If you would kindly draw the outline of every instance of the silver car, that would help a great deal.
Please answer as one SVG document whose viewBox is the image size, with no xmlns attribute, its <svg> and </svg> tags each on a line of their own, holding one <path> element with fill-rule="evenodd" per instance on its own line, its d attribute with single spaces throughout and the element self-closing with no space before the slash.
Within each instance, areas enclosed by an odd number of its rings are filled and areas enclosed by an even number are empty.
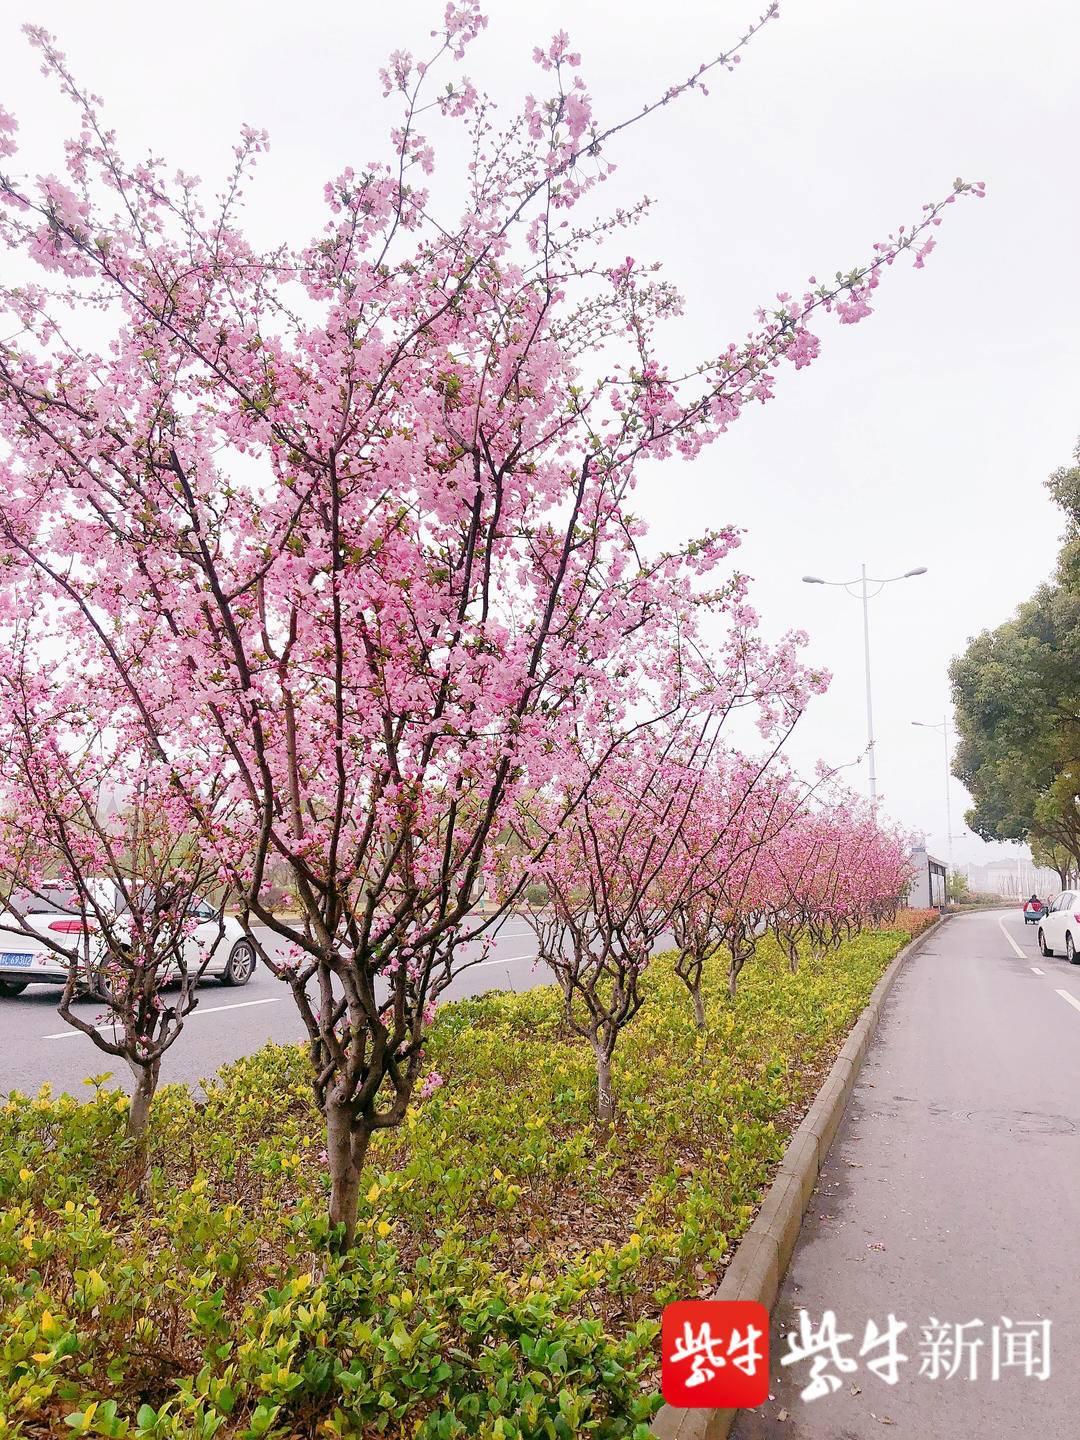
<svg viewBox="0 0 1080 1440">
<path fill-rule="evenodd" d="M 12 909 L 0 911 L 0 996 L 17 996 L 31 984 L 65 985 L 70 965 L 37 935 L 48 935 L 50 940 L 71 951 L 72 959 L 77 960 L 84 932 L 78 893 L 71 887 L 57 884 L 43 886 L 38 892 L 18 892 L 11 897 Z M 216 978 L 228 986 L 246 985 L 255 969 L 256 953 L 235 917 L 222 917 L 209 903 L 199 902 L 192 911 L 198 922 L 183 946 L 187 973 L 197 972 L 206 959 L 203 975 Z M 122 917 L 125 906 L 114 882 L 96 878 L 86 883 L 102 910 Z M 165 981 L 178 978 L 179 970 L 165 976 Z M 98 997 L 108 1001 L 107 992 Z"/>
</svg>

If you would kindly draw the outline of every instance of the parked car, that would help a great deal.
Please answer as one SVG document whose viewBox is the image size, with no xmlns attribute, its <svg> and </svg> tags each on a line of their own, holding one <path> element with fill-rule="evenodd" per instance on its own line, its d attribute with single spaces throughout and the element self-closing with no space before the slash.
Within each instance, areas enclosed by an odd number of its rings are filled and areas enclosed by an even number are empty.
<svg viewBox="0 0 1080 1440">
<path fill-rule="evenodd" d="M 1080 942 L 1080 893 L 1066 890 L 1056 897 L 1041 921 L 1038 933 L 1039 944 L 1042 955 L 1048 958 L 1061 953 L 1072 963 L 1080 963 L 1080 957 L 1077 947 Z"/>
<path fill-rule="evenodd" d="M 49 884 L 36 893 L 17 892 L 10 901 L 34 933 L 27 933 L 11 910 L 0 910 L 0 996 L 16 996 L 33 983 L 64 985 L 70 968 L 65 960 L 36 936 L 47 934 L 68 949 L 64 936 L 71 936 L 70 951 L 75 959 L 84 932 L 78 893 L 71 887 Z M 199 922 L 185 943 L 185 962 L 190 971 L 197 970 L 208 948 L 211 952 L 203 974 L 232 986 L 245 986 L 255 969 L 256 953 L 235 917 L 223 918 L 208 902 L 199 902 L 192 910 Z M 120 915 L 123 909 L 116 885 L 107 879 L 90 880 L 87 887 L 104 910 Z M 107 986 L 103 984 L 98 998 L 108 1000 Z M 176 970 L 165 978 L 176 980 L 180 971 Z"/>
</svg>

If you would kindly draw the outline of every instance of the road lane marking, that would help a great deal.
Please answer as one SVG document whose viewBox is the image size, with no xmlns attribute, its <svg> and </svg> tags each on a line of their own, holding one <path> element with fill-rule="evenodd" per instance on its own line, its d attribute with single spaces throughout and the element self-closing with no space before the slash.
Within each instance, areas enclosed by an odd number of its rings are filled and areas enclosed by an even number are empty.
<svg viewBox="0 0 1080 1440">
<path fill-rule="evenodd" d="M 1056 993 L 1064 999 L 1077 1010 L 1080 1011 L 1080 1001 L 1072 994 L 1068 991 L 1059 988 Z"/>
<path fill-rule="evenodd" d="M 198 1007 L 185 1017 L 185 1021 L 205 1015 L 279 1002 L 284 997 L 276 996 L 213 1007 Z M 527 954 L 502 957 L 464 966 L 454 975 L 463 974 L 472 969 L 495 965 L 504 965 L 523 960 L 541 961 L 537 954 Z M 80 1036 L 83 1032 L 73 1028 L 64 1031 L 43 1036 L 44 1040 L 63 1040 Z"/>
<path fill-rule="evenodd" d="M 502 965 L 526 959 L 539 961 L 540 957 L 534 954 L 503 957 L 464 965 L 458 973 L 462 974 L 469 970 L 497 964 Z"/>
<path fill-rule="evenodd" d="M 1031 971 L 1037 975 L 1043 975 L 1045 972 L 1041 969 L 1034 966 L 1030 966 Z"/>
<path fill-rule="evenodd" d="M 278 996 L 240 1002 L 235 1002 L 214 1007 L 197 1007 L 187 1018 L 195 1018 L 203 1015 L 210 1014 L 242 1008 L 246 1008 L 273 1003 L 277 1003 L 284 997 Z"/>
<path fill-rule="evenodd" d="M 205 1015 L 279 1002 L 284 997 L 277 996 L 213 1007 L 198 1007 L 185 1017 L 185 1021 Z M 534 954 L 509 956 L 465 966 L 458 973 L 463 974 L 472 969 L 493 965 L 503 965 L 523 960 L 539 961 L 539 957 Z M 73 1028 L 60 1032 L 46 1035 L 40 1038 L 50 1041 L 71 1039 L 80 1036 L 83 1032 Z"/>
<path fill-rule="evenodd" d="M 1011 934 L 1005 929 L 1003 917 L 999 917 L 998 922 L 999 928 L 1017 956 L 1020 958 L 1026 958 L 1026 953 L 1019 946 L 1013 938 Z"/>
<path fill-rule="evenodd" d="M 198 1007 L 184 1017 L 185 1021 L 205 1015 L 279 1002 L 282 997 L 277 996 L 207 1008 Z M 47 1035 L 40 1037 L 46 1040 L 61 1040 L 83 1035 L 82 1031 L 72 1028 L 65 1031 Z"/>
</svg>

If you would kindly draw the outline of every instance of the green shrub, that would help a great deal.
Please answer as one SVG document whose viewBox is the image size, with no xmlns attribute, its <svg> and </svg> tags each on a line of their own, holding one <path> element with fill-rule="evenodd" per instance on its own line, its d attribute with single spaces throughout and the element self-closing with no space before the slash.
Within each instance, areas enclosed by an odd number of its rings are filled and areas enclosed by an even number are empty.
<svg viewBox="0 0 1080 1440">
<path fill-rule="evenodd" d="M 789 1134 L 903 934 L 865 934 L 822 960 L 807 957 L 796 976 L 771 944 L 745 969 L 737 1001 L 728 1001 L 719 964 L 706 981 L 708 1030 L 696 1031 L 685 991 L 665 960 L 649 971 L 647 1003 L 615 1056 L 620 1121 L 602 1134 L 591 1125 L 595 1080 L 589 1051 L 563 1033 L 559 995 L 551 988 L 458 1001 L 438 1013 L 427 1059 L 449 1082 L 410 1110 L 404 1127 L 378 1137 L 365 1178 L 356 1250 L 342 1259 L 328 1250 L 321 1130 L 300 1048 L 271 1046 L 223 1070 L 200 1103 L 183 1087 L 164 1088 L 153 1108 L 149 1176 L 141 1198 L 123 1193 L 125 1098 L 96 1081 L 90 1099 L 12 1096 L 0 1113 L 0 1437 L 74 1434 L 140 1440 L 373 1435 L 449 1440 L 464 1436 L 643 1438 L 655 1408 L 657 1318 L 667 1300 L 710 1292 L 751 1219 Z"/>
</svg>

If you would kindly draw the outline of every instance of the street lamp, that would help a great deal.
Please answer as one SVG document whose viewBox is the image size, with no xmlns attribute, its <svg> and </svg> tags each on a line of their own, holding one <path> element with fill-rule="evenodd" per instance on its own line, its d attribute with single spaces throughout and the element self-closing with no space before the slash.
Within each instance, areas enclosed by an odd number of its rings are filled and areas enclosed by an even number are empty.
<svg viewBox="0 0 1080 1440">
<path fill-rule="evenodd" d="M 953 870 L 952 847 L 953 836 L 951 822 L 950 783 L 951 779 L 949 738 L 947 720 L 947 713 L 940 722 L 927 722 L 911 721 L 912 725 L 919 728 L 930 728 L 941 732 L 944 740 L 945 774 L 945 786 L 947 853 L 949 871 Z"/>
<path fill-rule="evenodd" d="M 877 795 L 872 703 L 868 611 L 868 600 L 881 592 L 887 584 L 927 573 L 927 567 L 920 566 L 896 576 L 881 578 L 867 577 L 865 562 L 861 567 L 860 579 L 843 582 L 828 581 L 816 576 L 802 576 L 803 583 L 827 585 L 845 589 L 848 594 L 860 594 L 863 610 L 864 648 L 869 774 L 869 790 L 872 804 L 876 804 Z M 871 592 L 868 587 L 872 585 L 878 587 Z"/>
</svg>

